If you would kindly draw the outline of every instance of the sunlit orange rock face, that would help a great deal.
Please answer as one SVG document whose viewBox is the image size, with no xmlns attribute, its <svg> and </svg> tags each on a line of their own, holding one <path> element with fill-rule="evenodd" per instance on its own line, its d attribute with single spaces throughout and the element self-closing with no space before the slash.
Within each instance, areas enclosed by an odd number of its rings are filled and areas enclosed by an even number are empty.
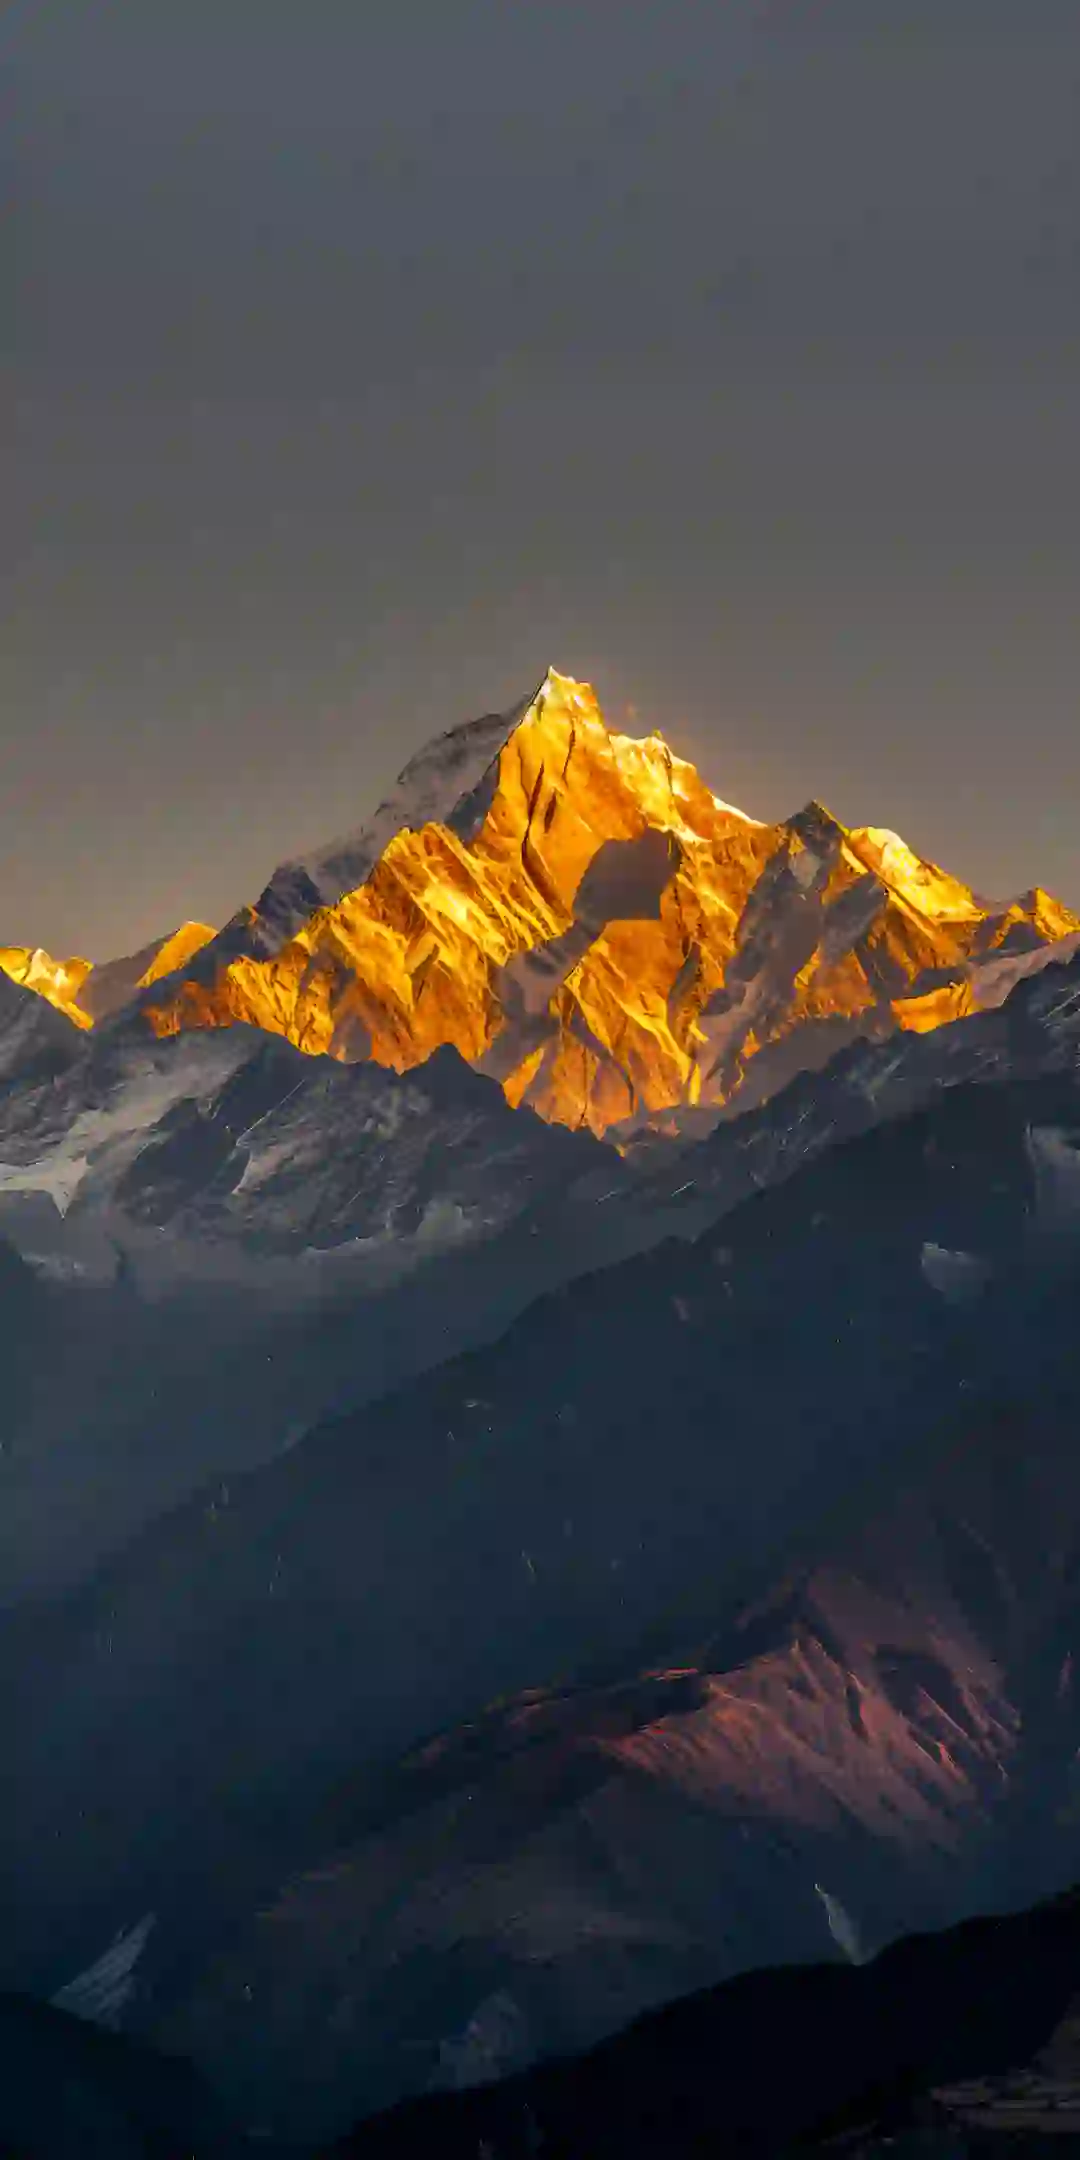
<svg viewBox="0 0 1080 2160">
<path fill-rule="evenodd" d="M 133 954 L 98 965 L 89 970 L 78 991 L 78 1006 L 96 1023 L 128 1003 L 135 994 L 185 966 L 216 934 L 211 925 L 188 921 L 166 937 L 157 939 Z"/>
<path fill-rule="evenodd" d="M 83 982 L 92 969 L 89 961 L 79 958 L 57 961 L 41 948 L 0 946 L 0 967 L 12 980 L 42 996 L 80 1027 L 89 1028 L 92 1024 L 90 1016 L 79 1007 L 76 1001 Z"/>
<path fill-rule="evenodd" d="M 361 883 L 311 914 L 270 953 L 257 909 L 238 919 L 241 950 L 189 978 L 174 978 L 145 1012 L 157 1034 L 245 1021 L 286 1036 L 303 1050 L 411 1068 L 445 1043 L 499 1078 L 511 1103 L 527 1102 L 548 1119 L 603 1131 L 631 1117 L 659 1122 L 681 1104 L 728 1104 L 745 1089 L 764 1050 L 756 1092 L 769 1092 L 801 1064 L 821 1062 L 853 1034 L 938 1025 L 978 1003 L 971 977 L 984 955 L 1035 947 L 1080 928 L 1080 920 L 1040 891 L 996 910 L 882 829 L 846 830 L 817 803 L 781 824 L 762 824 L 720 800 L 658 734 L 636 741 L 608 730 L 591 688 L 551 672 L 498 749 L 484 779 L 447 817 L 394 831 Z"/>
<path fill-rule="evenodd" d="M 57 961 L 41 948 L 0 947 L 0 967 L 15 981 L 45 997 L 83 1030 L 122 1006 L 138 990 L 183 967 L 215 934 L 212 926 L 187 922 L 165 939 L 156 940 L 136 955 L 97 967 L 83 957 Z"/>
</svg>

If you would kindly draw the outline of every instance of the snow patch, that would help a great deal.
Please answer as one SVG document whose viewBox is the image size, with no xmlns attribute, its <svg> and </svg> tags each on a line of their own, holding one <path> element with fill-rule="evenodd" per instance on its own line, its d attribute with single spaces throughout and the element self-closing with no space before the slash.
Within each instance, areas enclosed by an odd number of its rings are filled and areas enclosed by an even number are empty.
<svg viewBox="0 0 1080 2160">
<path fill-rule="evenodd" d="M 948 1250 L 930 1240 L 923 1245 L 920 1257 L 921 1270 L 927 1283 L 951 1304 L 962 1304 L 978 1296 L 991 1274 L 990 1266 L 985 1260 L 969 1252 Z"/>
<path fill-rule="evenodd" d="M 272 883 L 301 871 L 317 889 L 323 905 L 333 905 L 364 882 L 392 839 L 401 831 L 418 829 L 430 822 L 447 824 L 474 791 L 480 791 L 507 740 L 534 701 L 526 698 L 507 713 L 487 716 L 455 728 L 424 746 L 404 767 L 394 787 L 366 825 L 312 853 L 282 863 Z"/>
<path fill-rule="evenodd" d="M 1041 1228 L 1058 1229 L 1074 1225 L 1080 1217 L 1080 1146 L 1077 1135 L 1054 1127 L 1029 1127 L 1025 1136 L 1026 1152 L 1034 1174 L 1037 1219 Z"/>
<path fill-rule="evenodd" d="M 858 1965 L 866 1962 L 866 1955 L 861 1945 L 856 1925 L 844 1905 L 816 1881 L 813 1888 L 824 1908 L 830 1935 L 850 1963 Z"/>
<path fill-rule="evenodd" d="M 53 2005 L 87 2021 L 115 2030 L 121 2026 L 124 2014 L 133 2000 L 137 1987 L 136 1969 L 157 1917 L 149 1912 L 128 1932 L 121 1931 L 101 1957 L 81 1974 L 65 1985 L 51 1998 Z"/>
<path fill-rule="evenodd" d="M 715 808 L 722 813 L 731 816 L 744 825 L 757 829 L 763 829 L 764 821 L 752 817 L 736 806 L 713 794 L 711 798 Z"/>
<path fill-rule="evenodd" d="M 1080 951 L 1080 933 L 1071 933 L 1065 937 L 1022 954 L 991 958 L 971 965 L 970 976 L 976 1010 L 983 1011 L 995 1009 L 1003 1004 L 1020 981 L 1052 965 L 1063 965 Z"/>
<path fill-rule="evenodd" d="M 90 1171 L 107 1151 L 113 1178 L 136 1157 L 160 1120 L 182 1099 L 208 1099 L 249 1052 L 247 1031 L 221 1031 L 213 1037 L 200 1032 L 168 1042 L 160 1058 L 119 1077 L 107 1102 L 79 1111 L 63 1129 L 44 1140 L 39 1154 L 27 1163 L 0 1162 L 0 1192 L 42 1192 L 50 1197 L 61 1216 L 66 1216 Z"/>
</svg>

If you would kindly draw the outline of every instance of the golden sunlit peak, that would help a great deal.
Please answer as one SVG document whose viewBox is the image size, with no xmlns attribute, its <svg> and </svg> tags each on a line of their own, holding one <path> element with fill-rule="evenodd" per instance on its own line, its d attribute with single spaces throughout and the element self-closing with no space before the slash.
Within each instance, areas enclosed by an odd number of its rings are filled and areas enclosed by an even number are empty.
<svg viewBox="0 0 1080 2160">
<path fill-rule="evenodd" d="M 321 900 L 284 932 L 254 911 L 242 950 L 185 980 L 170 979 L 145 1017 L 158 1034 L 244 1022 L 284 1035 L 304 1051 L 413 1069 L 446 1043 L 501 1082 L 511 1104 L 527 1103 L 549 1119 L 602 1132 L 624 1120 L 661 1117 L 681 1105 L 726 1105 L 756 1065 L 770 1093 L 809 1059 L 861 1033 L 935 1026 L 967 1008 L 969 972 L 1016 921 L 1042 940 L 1067 918 L 1040 899 L 988 916 L 963 884 L 919 859 L 896 834 L 876 827 L 849 833 L 817 803 L 782 824 L 762 824 L 715 795 L 658 730 L 637 738 L 609 729 L 592 686 L 551 668 L 528 703 L 448 733 L 414 758 L 369 828 L 304 869 Z M 956 989 L 927 995 L 945 973 Z"/>
<path fill-rule="evenodd" d="M 190 921 L 183 924 L 161 943 L 152 962 L 139 977 L 137 987 L 147 987 L 183 966 L 217 934 L 214 927 L 200 922 Z"/>
<path fill-rule="evenodd" d="M 41 948 L 15 947 L 0 947 L 0 967 L 13 981 L 43 997 L 79 1026 L 86 1029 L 93 1023 L 75 1002 L 79 991 L 91 968 L 89 961 L 79 957 L 58 961 Z"/>
<path fill-rule="evenodd" d="M 534 703 L 534 710 L 553 697 L 580 711 L 598 713 L 598 702 L 592 685 L 563 674 L 553 666 L 549 666 Z"/>
<path fill-rule="evenodd" d="M 814 801 L 786 822 L 761 823 L 713 793 L 658 729 L 638 738 L 609 729 L 593 687 L 551 667 L 529 701 L 449 731 L 417 753 L 368 823 L 331 847 L 281 867 L 258 904 L 238 914 L 219 943 L 205 924 L 186 923 L 168 939 L 98 969 L 13 948 L 1 962 L 84 1025 L 132 1002 L 156 1035 L 244 1023 L 287 1038 L 304 1052 L 412 1070 L 446 1044 L 501 1084 L 511 1105 L 526 1103 L 550 1120 L 603 1132 L 626 1121 L 663 1120 L 683 1105 L 724 1108 L 748 1085 L 755 1100 L 859 1035 L 930 1029 L 983 1005 L 989 956 L 1014 955 L 1080 930 L 1080 920 L 1039 891 L 992 909 L 885 827 L 848 830 Z"/>
<path fill-rule="evenodd" d="M 898 834 L 886 828 L 860 828 L 852 831 L 847 837 L 855 854 L 887 884 L 925 916 L 956 921 L 980 921 L 986 913 L 968 887 L 936 865 L 917 856 Z"/>
<path fill-rule="evenodd" d="M 662 729 L 654 728 L 642 737 L 618 732 L 606 726 L 593 685 L 563 674 L 550 666 L 541 688 L 520 725 L 542 710 L 549 700 L 556 701 L 573 714 L 588 716 L 605 730 L 617 758 L 624 760 L 637 756 L 642 769 L 660 766 L 669 774 L 668 790 L 675 803 L 702 792 L 702 784 L 695 768 L 677 755 L 671 747 Z M 719 796 L 709 793 L 713 806 L 724 818 L 732 818 L 750 827 L 760 827 L 763 823 Z M 628 708 L 632 716 L 636 708 Z"/>
</svg>

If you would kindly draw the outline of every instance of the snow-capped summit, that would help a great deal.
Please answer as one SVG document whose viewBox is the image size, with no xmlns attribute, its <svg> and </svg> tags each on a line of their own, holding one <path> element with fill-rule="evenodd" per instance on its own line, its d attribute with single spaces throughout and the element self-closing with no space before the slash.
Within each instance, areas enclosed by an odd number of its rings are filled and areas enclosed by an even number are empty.
<svg viewBox="0 0 1080 2160">
<path fill-rule="evenodd" d="M 319 890 L 323 905 L 333 905 L 366 878 L 391 840 L 402 830 L 418 830 L 433 822 L 445 823 L 465 837 L 471 827 L 479 829 L 498 782 L 498 754 L 533 701 L 524 697 L 509 713 L 491 714 L 459 725 L 429 742 L 407 762 L 390 794 L 363 827 L 282 867 L 302 872 Z"/>
<path fill-rule="evenodd" d="M 701 1104 L 721 1107 L 772 1088 L 856 1038 L 931 1027 L 1006 993 L 986 969 L 1080 931 L 1080 920 L 1039 892 L 998 908 L 881 828 L 846 829 L 818 802 L 780 824 L 762 823 L 713 794 L 658 733 L 636 741 L 608 728 L 591 687 L 550 669 L 532 700 L 443 736 L 409 764 L 389 799 L 357 835 L 279 869 L 255 907 L 239 916 L 185 970 L 141 1000 L 149 1023 L 161 1033 L 245 1021 L 286 1035 L 302 1049 L 410 1069 L 446 1043 L 500 1080 L 511 1103 L 528 1102 L 551 1121 L 603 1130 Z"/>
<path fill-rule="evenodd" d="M 781 823 L 764 823 L 718 797 L 657 732 L 637 741 L 608 727 L 591 687 L 550 669 L 533 697 L 445 733 L 412 759 L 376 815 L 350 835 L 279 866 L 256 903 L 239 911 L 218 935 L 188 925 L 137 974 L 143 956 L 91 972 L 78 989 L 72 1017 L 106 1019 L 127 996 L 158 1036 L 245 1023 L 286 1038 L 302 1051 L 409 1071 L 446 1045 L 499 1081 L 511 1105 L 527 1102 L 549 1121 L 594 1130 L 660 1124 L 700 1107 L 742 1109 L 855 1039 L 928 1029 L 999 1002 L 1034 956 L 1080 934 L 1080 919 L 1037 889 L 1010 903 L 988 903 L 884 827 L 846 828 L 816 801 Z"/>
</svg>

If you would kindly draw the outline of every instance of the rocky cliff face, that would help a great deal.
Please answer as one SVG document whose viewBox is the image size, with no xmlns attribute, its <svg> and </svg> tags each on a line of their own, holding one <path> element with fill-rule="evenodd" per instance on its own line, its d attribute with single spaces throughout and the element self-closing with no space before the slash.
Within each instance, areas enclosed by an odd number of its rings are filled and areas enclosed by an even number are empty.
<svg viewBox="0 0 1080 2160">
<path fill-rule="evenodd" d="M 0 1084 L 46 1082 L 76 1060 L 81 1042 L 77 1031 L 52 1000 L 35 995 L 28 983 L 10 976 L 3 964 L 3 954 L 0 950 Z"/>
<path fill-rule="evenodd" d="M 720 800 L 658 734 L 637 742 L 608 730 L 591 688 L 551 672 L 525 708 L 457 730 L 421 754 L 367 830 L 310 862 L 284 866 L 259 901 L 144 1007 L 157 1033 L 246 1021 L 287 1036 L 302 1049 L 410 1068 L 446 1043 L 499 1078 L 511 1103 L 528 1102 L 550 1120 L 602 1130 L 693 1103 L 725 1104 L 738 1096 L 755 1055 L 769 1048 L 771 1088 L 856 1036 L 932 1027 L 1004 995 L 1009 962 L 1080 931 L 1080 920 L 1040 891 L 993 908 L 882 829 L 846 830 L 817 802 L 782 824 L 762 824 Z"/>
<path fill-rule="evenodd" d="M 97 968 L 14 947 L 0 952 L 0 965 L 86 1026 L 135 998 L 156 1035 L 245 1022 L 286 1037 L 301 1050 L 409 1070 L 447 1044 L 500 1081 L 511 1104 L 527 1102 L 549 1120 L 596 1131 L 659 1122 L 682 1109 L 760 1099 L 855 1038 L 929 1029 L 999 1001 L 1040 952 L 1080 935 L 1080 920 L 1038 888 L 1004 905 L 989 905 L 885 829 L 846 829 L 816 801 L 782 823 L 764 824 L 719 799 L 658 733 L 638 741 L 609 730 L 591 688 L 550 670 L 533 699 L 450 732 L 419 753 L 366 827 L 315 855 L 282 865 L 259 898 L 216 935 L 193 923 L 138 955 Z"/>
</svg>

